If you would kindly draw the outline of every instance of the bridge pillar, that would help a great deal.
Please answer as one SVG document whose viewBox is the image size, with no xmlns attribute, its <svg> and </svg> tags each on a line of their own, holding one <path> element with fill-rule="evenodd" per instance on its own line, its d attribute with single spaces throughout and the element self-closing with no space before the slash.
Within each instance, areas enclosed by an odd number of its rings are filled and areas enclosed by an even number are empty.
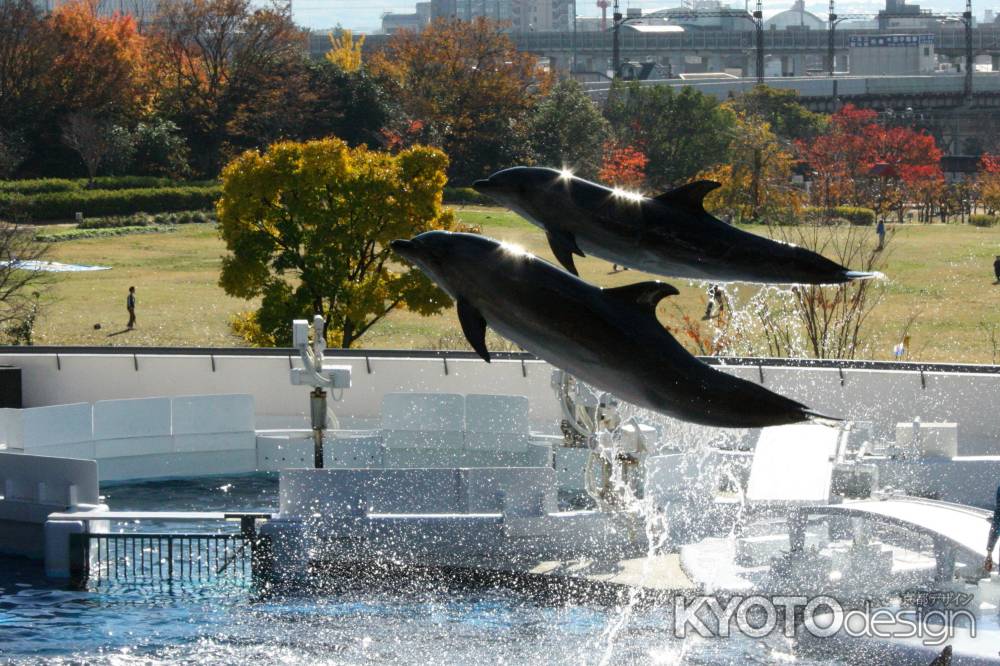
<svg viewBox="0 0 1000 666">
<path fill-rule="evenodd" d="M 1000 55 L 991 55 L 991 70 L 994 72 L 1000 71 Z"/>
</svg>

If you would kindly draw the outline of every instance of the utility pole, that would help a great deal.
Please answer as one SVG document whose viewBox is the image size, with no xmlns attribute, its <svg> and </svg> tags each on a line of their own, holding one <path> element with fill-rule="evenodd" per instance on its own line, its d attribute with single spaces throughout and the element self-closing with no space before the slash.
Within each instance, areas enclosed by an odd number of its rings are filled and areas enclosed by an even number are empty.
<svg viewBox="0 0 1000 666">
<path fill-rule="evenodd" d="M 835 74 L 835 30 L 837 19 L 835 7 L 835 0 L 829 0 L 828 19 L 829 25 L 828 34 L 827 57 L 827 68 L 830 76 L 833 77 Z"/>
<path fill-rule="evenodd" d="M 758 85 L 764 85 L 764 27 L 762 7 L 762 0 L 757 0 L 756 8 L 753 14 L 756 40 L 756 76 Z"/>
<path fill-rule="evenodd" d="M 614 0 L 613 11 L 613 24 L 612 31 L 613 35 L 612 54 L 612 78 L 615 79 L 619 77 L 620 57 L 620 45 L 619 38 L 620 28 L 622 20 L 622 16 L 620 12 L 619 0 Z"/>
<path fill-rule="evenodd" d="M 573 0 L 573 19 L 572 28 L 573 32 L 572 41 L 572 68 L 571 73 L 575 73 L 577 69 L 577 0 Z"/>
<path fill-rule="evenodd" d="M 971 0 L 966 0 L 966 9 L 962 16 L 965 30 L 965 61 L 964 96 L 967 103 L 971 105 L 973 92 L 973 80 L 974 60 L 972 43 L 973 17 Z"/>
</svg>

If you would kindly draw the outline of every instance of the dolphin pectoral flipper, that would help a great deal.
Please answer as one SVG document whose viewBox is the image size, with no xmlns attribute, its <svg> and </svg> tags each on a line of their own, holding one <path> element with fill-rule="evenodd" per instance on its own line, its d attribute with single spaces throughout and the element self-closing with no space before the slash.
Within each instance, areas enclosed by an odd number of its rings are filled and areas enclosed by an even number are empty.
<svg viewBox="0 0 1000 666">
<path fill-rule="evenodd" d="M 706 195 L 721 186 L 719 182 L 708 180 L 699 180 L 681 186 L 668 191 L 654 198 L 654 200 L 667 204 L 685 207 L 696 212 L 704 212 L 703 200 Z"/>
<path fill-rule="evenodd" d="M 637 306 L 655 316 L 656 307 L 659 301 L 668 296 L 678 295 L 679 291 L 672 285 L 657 281 L 647 281 L 614 288 L 606 288 L 602 290 L 604 294 L 633 306 Z"/>
<path fill-rule="evenodd" d="M 467 340 L 480 357 L 488 363 L 491 361 L 490 355 L 485 343 L 486 322 L 481 313 L 470 303 L 460 296 L 457 300 L 457 311 L 463 332 Z"/>
<path fill-rule="evenodd" d="M 575 240 L 571 234 L 553 231 L 550 230 L 546 232 L 550 247 L 554 255 L 561 265 L 568 271 L 575 276 L 579 275 L 574 263 L 573 254 L 581 256 L 585 256 L 578 246 Z"/>
</svg>

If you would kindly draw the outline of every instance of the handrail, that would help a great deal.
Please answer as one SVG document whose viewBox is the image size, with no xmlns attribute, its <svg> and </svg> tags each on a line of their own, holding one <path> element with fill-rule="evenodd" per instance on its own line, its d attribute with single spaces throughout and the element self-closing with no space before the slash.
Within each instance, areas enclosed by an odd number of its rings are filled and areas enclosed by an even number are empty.
<svg viewBox="0 0 1000 666">
<path fill-rule="evenodd" d="M 762 357 L 702 357 L 701 360 L 712 366 L 752 366 L 829 369 L 980 374 L 1000 374 L 1000 365 L 932 362 Z M 70 355 L 98 355 L 131 357 L 136 356 L 193 356 L 214 357 L 239 356 L 285 358 L 298 356 L 298 350 L 291 348 L 267 348 L 159 347 L 56 346 L 55 346 L 0 346 L 0 356 L 39 355 L 59 355 L 64 359 Z M 349 349 L 326 348 L 325 356 L 343 359 L 426 359 L 479 360 L 476 352 L 463 350 Z M 493 360 L 509 360 L 529 362 L 541 362 L 539 358 L 527 352 L 498 352 L 490 352 Z"/>
</svg>

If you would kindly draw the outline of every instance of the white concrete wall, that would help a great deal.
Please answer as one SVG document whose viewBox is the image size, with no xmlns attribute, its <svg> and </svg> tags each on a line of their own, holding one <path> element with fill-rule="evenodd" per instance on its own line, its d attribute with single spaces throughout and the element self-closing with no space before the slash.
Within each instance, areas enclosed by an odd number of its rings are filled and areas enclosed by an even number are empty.
<svg viewBox="0 0 1000 666">
<path fill-rule="evenodd" d="M 132 355 L 84 354 L 60 355 L 59 370 L 54 353 L 34 354 L 0 354 L 0 362 L 22 367 L 24 406 L 37 406 L 113 399 L 215 393 L 247 393 L 254 398 L 257 427 L 308 427 L 308 388 L 289 385 L 289 356 L 216 356 L 214 373 L 209 355 L 138 355 L 136 371 Z M 842 382 L 839 370 L 764 366 L 764 386 L 809 404 L 820 412 L 844 418 L 872 421 L 876 436 L 891 441 L 896 423 L 919 417 L 924 421 L 947 421 L 958 423 L 959 455 L 1000 454 L 1000 374 L 925 372 L 923 386 L 919 371 L 844 369 Z M 371 358 L 369 374 L 364 358 L 336 358 L 337 363 L 352 366 L 354 387 L 344 391 L 340 401 L 329 402 L 344 427 L 377 427 L 383 395 L 400 391 L 523 395 L 529 399 L 532 428 L 554 433 L 560 415 L 550 384 L 551 366 L 541 361 L 495 360 L 489 365 L 478 359 L 448 359 L 446 374 L 444 360 L 427 358 Z M 723 369 L 755 382 L 761 381 L 757 366 L 733 366 Z"/>
</svg>

